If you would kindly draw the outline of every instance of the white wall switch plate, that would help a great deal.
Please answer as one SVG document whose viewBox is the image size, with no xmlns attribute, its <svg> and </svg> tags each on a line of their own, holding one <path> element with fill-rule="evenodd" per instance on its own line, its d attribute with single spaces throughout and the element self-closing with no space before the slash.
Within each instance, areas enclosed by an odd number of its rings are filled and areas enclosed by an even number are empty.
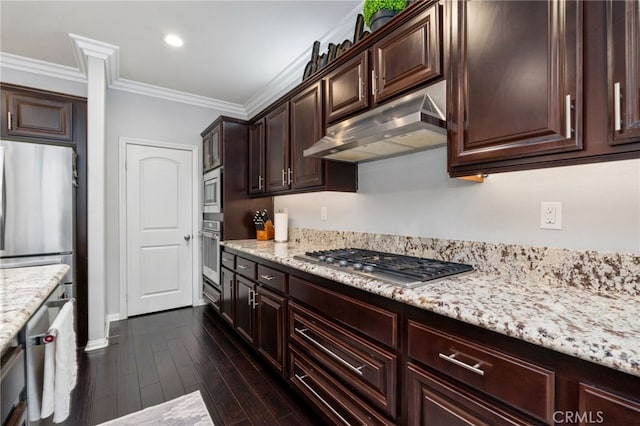
<svg viewBox="0 0 640 426">
<path fill-rule="evenodd" d="M 562 202 L 556 201 L 544 201 L 540 203 L 540 229 L 551 229 L 558 230 L 562 229 Z"/>
<path fill-rule="evenodd" d="M 320 209 L 320 218 L 322 221 L 326 221 L 327 219 L 327 207 L 323 206 Z"/>
</svg>

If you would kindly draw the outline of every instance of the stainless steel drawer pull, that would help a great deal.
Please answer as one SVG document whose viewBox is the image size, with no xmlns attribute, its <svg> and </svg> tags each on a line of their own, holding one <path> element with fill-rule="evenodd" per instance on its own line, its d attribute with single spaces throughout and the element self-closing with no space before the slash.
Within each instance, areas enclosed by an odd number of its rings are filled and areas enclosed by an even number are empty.
<svg viewBox="0 0 640 426">
<path fill-rule="evenodd" d="M 309 376 L 306 375 L 302 376 L 295 374 L 296 379 L 297 379 L 322 403 L 335 415 L 345 424 L 350 426 L 350 423 L 342 416 L 325 400 L 308 384 L 303 380 Z"/>
<path fill-rule="evenodd" d="M 262 278 L 268 281 L 270 281 L 276 278 L 275 276 L 269 275 L 261 275 L 260 278 Z"/>
<path fill-rule="evenodd" d="M 486 373 L 479 368 L 483 363 L 480 362 L 472 366 L 461 361 L 455 358 L 460 354 L 457 352 L 450 355 L 446 355 L 442 353 L 439 353 L 439 357 L 461 367 L 462 367 L 482 376 Z"/>
<path fill-rule="evenodd" d="M 234 260 L 231 258 L 222 257 L 222 261 L 225 262 L 231 262 Z"/>
<path fill-rule="evenodd" d="M 245 265 L 237 265 L 238 269 L 242 269 L 243 270 L 249 268 Z"/>
<path fill-rule="evenodd" d="M 351 364 L 343 359 L 338 355 L 307 334 L 305 333 L 309 329 L 304 329 L 294 328 L 295 331 L 322 350 L 328 355 L 352 371 L 362 376 L 364 374 L 361 370 L 365 368 L 365 365 L 360 366 L 356 367 Z"/>
<path fill-rule="evenodd" d="M 8 130 L 12 130 L 12 114 L 9 110 L 7 113 L 7 124 Z"/>
<path fill-rule="evenodd" d="M 258 190 L 262 190 L 263 188 L 263 180 L 264 180 L 262 176 L 260 175 L 259 174 L 258 186 Z"/>
</svg>

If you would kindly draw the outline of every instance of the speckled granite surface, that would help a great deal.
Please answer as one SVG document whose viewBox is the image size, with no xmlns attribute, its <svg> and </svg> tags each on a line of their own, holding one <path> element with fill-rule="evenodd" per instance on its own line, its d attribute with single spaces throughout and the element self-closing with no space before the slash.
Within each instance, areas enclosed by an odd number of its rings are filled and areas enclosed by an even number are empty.
<svg viewBox="0 0 640 426">
<path fill-rule="evenodd" d="M 0 351 L 4 350 L 7 345 L 35 312 L 42 303 L 54 289 L 69 269 L 69 265 L 49 265 L 45 266 L 28 267 L 11 269 L 0 269 Z"/>
<path fill-rule="evenodd" d="M 344 233 L 333 233 L 339 238 L 324 241 L 320 238 L 307 238 L 296 230 L 290 231 L 289 243 L 275 243 L 271 241 L 241 240 L 223 242 L 226 246 L 398 301 L 472 324 L 557 351 L 635 375 L 640 377 L 640 297 L 632 290 L 639 285 L 622 277 L 611 284 L 602 278 L 593 278 L 600 284 L 594 285 L 583 267 L 572 275 L 569 263 L 574 261 L 573 257 L 566 259 L 564 266 L 560 266 L 562 251 L 539 249 L 540 257 L 527 253 L 528 249 L 512 246 L 488 247 L 484 253 L 472 251 L 464 242 L 453 246 L 434 239 L 432 248 L 424 248 L 410 241 L 398 247 L 404 237 L 366 237 L 366 244 L 359 244 Z M 448 260 L 474 264 L 475 272 L 443 280 L 415 289 L 404 289 L 378 281 L 295 259 L 295 255 L 311 250 L 344 246 L 366 248 L 429 257 L 450 253 Z M 570 285 L 563 270 L 571 277 L 582 277 L 586 280 Z M 602 266 L 592 273 L 606 278 L 608 266 Z M 546 271 L 543 265 L 558 265 L 556 270 Z M 589 255 L 589 262 L 597 257 Z"/>
</svg>

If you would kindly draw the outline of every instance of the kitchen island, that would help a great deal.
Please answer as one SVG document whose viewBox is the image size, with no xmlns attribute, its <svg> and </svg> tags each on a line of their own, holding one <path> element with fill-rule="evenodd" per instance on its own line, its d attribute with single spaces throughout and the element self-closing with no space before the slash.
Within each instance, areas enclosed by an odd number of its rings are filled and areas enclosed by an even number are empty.
<svg viewBox="0 0 640 426">
<path fill-rule="evenodd" d="M 293 258 L 306 252 L 327 248 L 320 246 L 293 242 L 285 243 L 275 243 L 271 241 L 239 240 L 222 242 L 224 246 L 279 264 L 303 271 L 400 302 L 490 330 L 572 356 L 596 363 L 640 377 L 640 325 L 637 315 L 640 310 L 640 297 L 614 292 L 601 292 L 559 284 L 526 281 L 503 274 L 492 274 L 479 271 L 439 280 L 417 288 L 402 288 L 369 278 Z"/>
<path fill-rule="evenodd" d="M 52 265 L 7 269 L 0 269 L 0 351 L 4 351 L 7 346 L 56 287 L 69 269 L 69 265 L 57 264 Z"/>
</svg>

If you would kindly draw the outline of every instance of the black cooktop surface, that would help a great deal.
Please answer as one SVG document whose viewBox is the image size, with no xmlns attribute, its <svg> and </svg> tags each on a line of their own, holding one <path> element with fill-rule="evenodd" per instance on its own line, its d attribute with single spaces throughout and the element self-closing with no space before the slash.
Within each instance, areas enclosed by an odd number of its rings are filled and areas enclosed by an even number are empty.
<svg viewBox="0 0 640 426">
<path fill-rule="evenodd" d="M 343 268 L 348 272 L 360 274 L 384 280 L 407 287 L 416 287 L 429 281 L 474 270 L 471 265 L 426 258 L 422 258 L 368 250 L 348 248 L 347 249 L 324 250 L 305 253 L 303 260 L 312 261 L 339 269 Z"/>
</svg>

